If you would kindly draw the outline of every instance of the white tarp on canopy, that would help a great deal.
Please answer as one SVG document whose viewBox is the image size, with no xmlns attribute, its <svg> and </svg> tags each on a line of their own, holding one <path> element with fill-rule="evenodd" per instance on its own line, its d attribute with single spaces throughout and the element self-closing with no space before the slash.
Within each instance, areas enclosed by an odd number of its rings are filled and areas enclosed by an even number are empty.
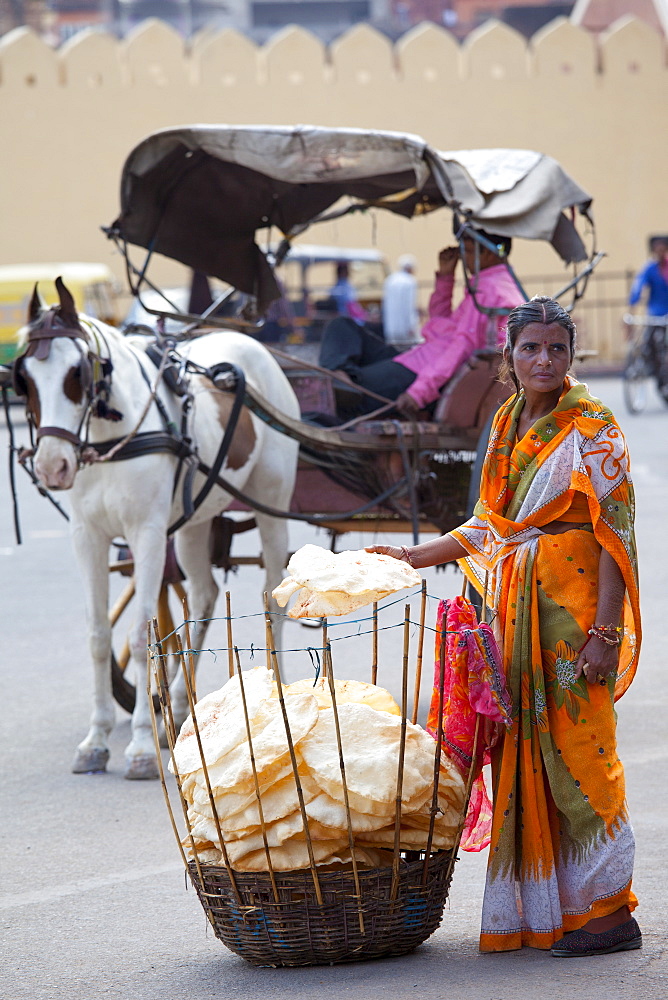
<svg viewBox="0 0 668 1000">
<path fill-rule="evenodd" d="M 587 213 L 592 200 L 551 157 L 528 150 L 499 149 L 438 152 L 417 136 L 404 133 L 309 127 L 198 125 L 157 131 L 141 142 L 126 159 L 121 182 L 121 213 L 112 228 L 119 238 L 173 258 L 257 296 L 261 308 L 278 293 L 270 266 L 254 241 L 257 229 L 274 229 L 289 237 L 304 232 L 317 217 L 343 202 L 356 208 L 377 207 L 408 217 L 448 206 L 471 225 L 500 235 L 549 241 L 566 262 L 586 259 L 585 249 L 574 223 L 576 212 Z"/>
</svg>

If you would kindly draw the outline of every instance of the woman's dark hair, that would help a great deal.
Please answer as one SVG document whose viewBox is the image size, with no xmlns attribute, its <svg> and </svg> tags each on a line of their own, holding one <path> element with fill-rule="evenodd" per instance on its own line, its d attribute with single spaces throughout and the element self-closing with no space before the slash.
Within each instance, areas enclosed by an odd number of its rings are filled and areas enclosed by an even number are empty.
<svg viewBox="0 0 668 1000">
<path fill-rule="evenodd" d="M 570 360 L 573 360 L 577 333 L 575 325 L 569 313 L 555 300 L 546 296 L 534 296 L 531 300 L 516 307 L 508 314 L 506 326 L 506 342 L 504 346 L 504 358 L 499 370 L 499 379 L 506 382 L 511 381 L 515 385 L 516 393 L 520 393 L 520 386 L 510 361 L 513 349 L 522 330 L 530 324 L 535 323 L 546 325 L 559 324 L 569 335 Z"/>
</svg>

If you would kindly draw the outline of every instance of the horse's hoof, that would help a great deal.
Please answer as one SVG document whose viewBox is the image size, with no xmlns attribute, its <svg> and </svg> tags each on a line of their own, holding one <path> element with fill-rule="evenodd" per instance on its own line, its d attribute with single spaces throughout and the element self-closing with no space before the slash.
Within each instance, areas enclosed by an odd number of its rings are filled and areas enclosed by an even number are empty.
<svg viewBox="0 0 668 1000">
<path fill-rule="evenodd" d="M 159 778 L 159 773 L 156 758 L 150 755 L 141 755 L 128 759 L 124 777 L 126 780 L 151 780 Z"/>
<path fill-rule="evenodd" d="M 104 748 L 91 748 L 86 750 L 77 749 L 72 765 L 72 773 L 96 773 L 105 772 L 110 754 L 109 750 Z"/>
</svg>

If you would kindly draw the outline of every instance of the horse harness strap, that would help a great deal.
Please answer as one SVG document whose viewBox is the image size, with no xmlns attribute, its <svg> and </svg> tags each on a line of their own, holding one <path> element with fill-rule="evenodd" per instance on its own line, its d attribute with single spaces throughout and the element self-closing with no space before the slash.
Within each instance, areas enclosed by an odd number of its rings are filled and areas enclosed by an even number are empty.
<svg viewBox="0 0 668 1000">
<path fill-rule="evenodd" d="M 170 453 L 182 460 L 190 457 L 193 453 L 190 444 L 164 431 L 139 432 L 111 457 L 110 461 L 120 461 L 159 452 Z M 118 438 L 90 445 L 89 448 L 101 457 L 109 453 L 123 438 Z M 93 455 L 90 459 L 94 461 Z"/>
<path fill-rule="evenodd" d="M 190 403 L 190 394 L 183 394 L 183 415 L 181 436 L 177 437 L 170 433 L 171 423 L 163 405 L 157 405 L 167 429 L 162 432 L 138 432 L 111 456 L 110 461 L 123 460 L 159 452 L 171 453 L 179 459 L 174 482 L 175 494 L 184 462 L 188 464 L 184 475 L 182 491 L 183 514 L 168 529 L 169 536 L 186 524 L 216 485 L 221 486 L 219 474 L 232 442 L 246 394 L 246 382 L 244 372 L 238 366 L 225 362 L 215 365 L 209 369 L 203 369 L 189 362 L 187 366 L 190 370 L 209 378 L 218 387 L 227 390 L 234 389 L 234 400 L 221 443 L 212 466 L 208 466 L 201 461 L 196 448 L 186 433 L 186 416 Z M 93 462 L 112 451 L 124 439 L 117 439 L 92 445 L 82 453 L 82 461 Z M 195 475 L 199 471 L 207 478 L 194 499 L 192 493 Z M 150 389 L 150 382 L 140 362 L 140 367 L 145 380 Z M 155 365 L 155 354 L 149 358 Z"/>
<path fill-rule="evenodd" d="M 185 468 L 181 490 L 182 498 L 184 523 L 192 517 L 194 510 L 193 498 L 192 494 L 194 477 L 197 470 L 197 454 L 188 431 L 188 417 L 192 403 L 192 396 L 189 385 L 182 376 L 175 359 L 180 356 L 173 350 L 173 344 L 167 343 L 162 349 L 156 342 L 146 348 L 145 354 L 158 370 L 162 370 L 162 380 L 172 394 L 181 398 L 181 418 L 180 437 L 174 439 L 180 442 L 180 450 L 174 452 L 179 459 L 174 476 L 172 495 L 176 496 L 182 472 Z M 170 434 L 176 433 L 176 428 L 169 418 L 161 399 L 156 395 L 154 399 L 166 431 Z M 138 357 L 141 374 L 150 390 L 150 383 L 146 372 Z M 185 368 L 185 362 L 182 360 L 181 370 Z M 176 529 L 171 528 L 169 533 Z"/>
<path fill-rule="evenodd" d="M 42 426 L 36 430 L 36 441 L 49 436 L 66 440 L 78 449 L 81 464 L 92 464 L 101 460 L 120 461 L 160 452 L 173 454 L 178 460 L 174 483 L 175 493 L 184 463 L 188 463 L 183 481 L 183 514 L 168 530 L 169 535 L 182 527 L 202 504 L 215 485 L 223 486 L 219 474 L 231 445 L 245 398 L 246 381 L 244 373 L 238 366 L 225 362 L 206 369 L 186 360 L 180 368 L 208 377 L 220 391 L 234 391 L 234 400 L 219 449 L 211 466 L 204 465 L 187 432 L 188 415 L 192 398 L 185 381 L 177 371 L 176 363 L 167 364 L 165 356 L 173 351 L 171 345 L 163 348 L 161 355 L 156 344 L 147 352 L 148 358 L 158 369 L 158 376 L 163 368 L 170 372 L 165 382 L 170 390 L 182 398 L 181 432 L 179 437 L 163 402 L 158 397 L 138 356 L 137 361 L 143 377 L 156 405 L 164 427 L 163 431 L 135 431 L 131 436 L 92 443 L 81 439 L 81 430 L 91 416 L 97 388 L 93 373 L 93 364 L 102 365 L 102 379 L 99 384 L 106 404 L 111 391 L 111 359 L 105 359 L 92 349 L 91 338 L 98 344 L 94 324 L 92 334 L 81 326 L 69 327 L 61 324 L 56 307 L 48 311 L 41 325 L 29 330 L 27 348 L 19 358 L 34 356 L 40 361 L 49 358 L 52 340 L 66 338 L 74 342 L 81 356 L 82 380 L 88 401 L 77 432 L 56 426 Z M 199 471 L 205 475 L 205 481 L 194 500 L 192 494 L 195 474 Z M 105 412 L 94 415 L 117 421 L 122 416 L 106 406 Z M 32 449 L 23 453 L 22 464 L 32 455 Z M 89 350 L 83 350 L 77 341 L 85 341 Z M 19 366 L 15 364 L 14 373 L 16 378 Z"/>
<path fill-rule="evenodd" d="M 210 468 L 202 462 L 194 448 L 191 453 L 195 459 L 186 471 L 183 488 L 183 501 L 184 513 L 168 528 L 168 534 L 172 534 L 184 525 L 201 505 L 215 485 L 219 485 L 219 474 L 232 442 L 246 394 L 246 381 L 244 371 L 234 364 L 223 362 L 203 370 L 191 363 L 187 363 L 190 370 L 207 376 L 219 390 L 233 388 L 235 393 L 234 400 L 219 449 L 213 464 Z M 198 470 L 206 475 L 206 480 L 196 497 L 192 499 L 192 488 L 195 474 Z M 218 384 L 219 379 L 223 385 Z"/>
<path fill-rule="evenodd" d="M 34 356 L 39 360 L 45 360 L 48 356 L 50 352 L 50 341 L 63 338 L 75 340 L 81 339 L 85 341 L 86 335 L 83 329 L 75 330 L 71 330 L 61 327 L 52 327 L 42 329 L 30 329 L 27 336 L 28 347 L 25 353 L 28 356 Z"/>
<path fill-rule="evenodd" d="M 70 431 L 64 428 L 53 426 L 44 426 L 37 429 L 35 437 L 38 442 L 44 437 L 49 436 L 63 439 L 71 443 L 76 447 L 80 447 L 82 443 L 79 434 Z"/>
<path fill-rule="evenodd" d="M 176 429 L 170 418 L 162 401 L 156 392 L 154 400 L 165 429 L 167 433 L 171 433 Z M 154 364 L 155 368 L 159 371 L 162 363 L 163 354 L 169 354 L 171 349 L 167 346 L 162 355 L 156 345 L 153 345 L 145 352 L 150 361 Z M 152 390 L 150 380 L 139 358 L 137 358 L 138 364 L 143 378 L 150 393 Z M 165 384 L 171 391 L 172 387 L 170 381 L 164 376 L 174 367 L 168 362 L 162 374 L 162 379 Z"/>
</svg>

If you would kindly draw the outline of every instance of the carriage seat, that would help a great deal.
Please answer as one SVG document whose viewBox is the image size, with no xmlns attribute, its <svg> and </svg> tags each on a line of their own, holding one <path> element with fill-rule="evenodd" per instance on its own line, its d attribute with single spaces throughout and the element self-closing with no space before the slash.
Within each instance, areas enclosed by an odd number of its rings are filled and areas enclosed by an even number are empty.
<svg viewBox="0 0 668 1000">
<path fill-rule="evenodd" d="M 490 349 L 477 351 L 463 363 L 443 388 L 434 407 L 432 421 L 420 422 L 420 429 L 426 429 L 430 424 L 440 431 L 446 429 L 476 438 L 486 423 L 489 416 L 508 396 L 508 388 L 497 380 L 502 354 Z M 286 372 L 298 399 L 303 417 L 307 419 L 313 415 L 318 415 L 318 422 L 328 425 L 336 425 L 336 393 L 333 377 L 319 372 L 298 370 Z M 373 419 L 357 423 L 358 430 L 370 433 L 396 433 L 394 422 L 389 419 Z"/>
<path fill-rule="evenodd" d="M 433 419 L 435 423 L 454 429 L 468 430 L 473 429 L 482 430 L 491 412 L 496 410 L 509 395 L 508 387 L 497 379 L 503 355 L 498 351 L 490 349 L 478 350 L 464 362 L 442 389 L 434 411 Z"/>
</svg>

